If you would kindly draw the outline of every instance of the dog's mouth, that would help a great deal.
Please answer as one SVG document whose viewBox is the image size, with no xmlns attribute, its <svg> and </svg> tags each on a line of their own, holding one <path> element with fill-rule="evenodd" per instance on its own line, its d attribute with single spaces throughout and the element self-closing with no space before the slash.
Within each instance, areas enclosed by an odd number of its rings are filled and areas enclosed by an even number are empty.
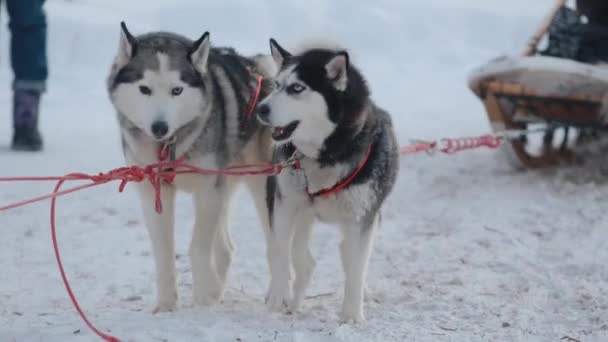
<svg viewBox="0 0 608 342">
<path fill-rule="evenodd" d="M 280 141 L 288 139 L 293 133 L 298 126 L 300 122 L 301 121 L 294 121 L 289 124 L 285 126 L 279 127 L 273 127 L 272 130 L 272 136 L 273 140 L 278 141 Z"/>
</svg>

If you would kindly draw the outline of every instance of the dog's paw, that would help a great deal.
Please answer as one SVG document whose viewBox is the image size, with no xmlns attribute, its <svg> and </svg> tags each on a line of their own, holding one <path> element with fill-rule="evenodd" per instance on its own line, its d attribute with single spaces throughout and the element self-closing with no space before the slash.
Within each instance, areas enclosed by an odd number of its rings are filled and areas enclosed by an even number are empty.
<svg viewBox="0 0 608 342">
<path fill-rule="evenodd" d="M 176 310 L 178 298 L 177 293 L 177 289 L 173 289 L 171 290 L 161 291 L 161 295 L 157 296 L 157 304 L 152 311 L 153 315 L 154 314 L 165 312 L 171 312 Z"/>
<path fill-rule="evenodd" d="M 344 324 L 357 324 L 365 322 L 365 317 L 362 311 L 360 310 L 343 310 L 343 311 L 340 316 L 340 322 Z"/>
<path fill-rule="evenodd" d="M 274 312 L 287 312 L 288 306 L 291 301 L 291 297 L 287 291 L 270 291 L 267 298 L 266 302 L 269 309 Z"/>
<path fill-rule="evenodd" d="M 208 277 L 204 279 L 194 278 L 193 287 L 193 300 L 195 305 L 207 306 L 212 305 L 219 303 L 222 299 L 225 286 L 217 277 L 208 276 Z"/>
<path fill-rule="evenodd" d="M 176 300 L 172 302 L 159 302 L 152 311 L 152 314 L 155 314 L 167 312 L 172 312 L 176 310 L 177 306 Z"/>
<path fill-rule="evenodd" d="M 296 298 L 295 296 L 289 300 L 287 304 L 288 311 L 292 313 L 296 313 L 300 312 L 302 305 L 303 299 L 300 298 Z"/>
<path fill-rule="evenodd" d="M 223 292 L 221 288 L 213 289 L 202 291 L 193 294 L 194 305 L 206 306 L 215 305 L 221 301 Z"/>
</svg>

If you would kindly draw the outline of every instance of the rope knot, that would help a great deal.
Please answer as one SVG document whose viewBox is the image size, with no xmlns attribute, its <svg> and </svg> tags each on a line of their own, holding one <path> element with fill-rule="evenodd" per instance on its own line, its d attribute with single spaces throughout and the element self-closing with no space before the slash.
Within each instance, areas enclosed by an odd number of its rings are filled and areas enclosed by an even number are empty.
<svg viewBox="0 0 608 342">
<path fill-rule="evenodd" d="M 128 171 L 129 171 L 128 175 L 131 176 L 131 179 L 136 182 L 141 182 L 145 180 L 146 179 L 146 175 L 145 170 L 140 167 L 136 166 L 132 166 Z"/>
</svg>

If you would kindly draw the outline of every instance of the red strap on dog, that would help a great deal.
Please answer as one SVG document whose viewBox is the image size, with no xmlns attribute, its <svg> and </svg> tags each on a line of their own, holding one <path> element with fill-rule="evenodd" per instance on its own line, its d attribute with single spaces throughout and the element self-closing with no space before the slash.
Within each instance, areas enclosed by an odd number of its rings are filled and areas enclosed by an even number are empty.
<svg viewBox="0 0 608 342">
<path fill-rule="evenodd" d="M 168 160 L 170 153 L 170 148 L 169 144 L 163 144 L 165 143 L 161 144 L 160 143 L 157 153 L 157 158 L 159 162 L 163 162 Z"/>
<path fill-rule="evenodd" d="M 365 155 L 362 161 L 351 175 L 331 188 L 326 188 L 312 194 L 308 194 L 312 197 L 326 197 L 332 194 L 334 194 L 340 191 L 349 185 L 362 170 L 367 163 L 371 154 L 372 145 L 370 144 L 366 151 Z"/>
<path fill-rule="evenodd" d="M 258 102 L 261 92 L 263 80 L 263 77 L 260 75 L 258 75 L 257 80 L 257 85 L 254 94 L 250 103 L 248 107 L 247 114 L 248 117 L 251 117 L 254 112 Z"/>
<path fill-rule="evenodd" d="M 186 156 L 181 156 L 180 158 L 176 158 L 176 144 L 173 137 L 173 141 L 166 143 L 162 143 L 159 147 L 157 153 L 157 157 L 159 162 L 164 162 L 169 161 L 175 163 L 176 165 L 184 160 Z M 160 181 L 161 181 L 167 184 L 172 184 L 176 176 L 175 172 L 170 172 L 175 170 L 175 167 L 165 169 L 163 175 L 158 179 L 159 183 L 155 185 L 153 181 L 151 185 L 160 187 Z M 157 200 L 157 210 L 159 210 L 158 203 L 161 201 Z M 159 209 L 162 210 L 162 207 Z"/>
</svg>

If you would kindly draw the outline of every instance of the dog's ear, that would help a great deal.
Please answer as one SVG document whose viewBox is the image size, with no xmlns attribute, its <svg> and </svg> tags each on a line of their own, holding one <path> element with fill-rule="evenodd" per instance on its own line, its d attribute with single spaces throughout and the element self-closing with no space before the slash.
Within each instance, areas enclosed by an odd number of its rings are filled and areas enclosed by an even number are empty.
<svg viewBox="0 0 608 342">
<path fill-rule="evenodd" d="M 190 60 L 196 69 L 202 74 L 206 74 L 208 69 L 208 60 L 210 49 L 210 36 L 209 32 L 205 32 L 199 39 L 194 42 L 189 52 L 189 56 Z"/>
<path fill-rule="evenodd" d="M 326 71 L 328 79 L 332 82 L 335 88 L 340 91 L 345 91 L 347 87 L 348 81 L 349 57 L 347 51 L 340 51 L 335 54 L 325 66 Z"/>
<path fill-rule="evenodd" d="M 137 49 L 137 40 L 129 31 L 124 21 L 120 23 L 121 29 L 119 47 L 115 62 L 119 66 L 121 67 L 127 64 L 133 56 L 135 56 Z"/>
<path fill-rule="evenodd" d="M 292 56 L 289 52 L 279 45 L 277 41 L 271 37 L 270 42 L 270 46 L 271 54 L 277 66 L 281 67 L 285 59 Z"/>
</svg>

